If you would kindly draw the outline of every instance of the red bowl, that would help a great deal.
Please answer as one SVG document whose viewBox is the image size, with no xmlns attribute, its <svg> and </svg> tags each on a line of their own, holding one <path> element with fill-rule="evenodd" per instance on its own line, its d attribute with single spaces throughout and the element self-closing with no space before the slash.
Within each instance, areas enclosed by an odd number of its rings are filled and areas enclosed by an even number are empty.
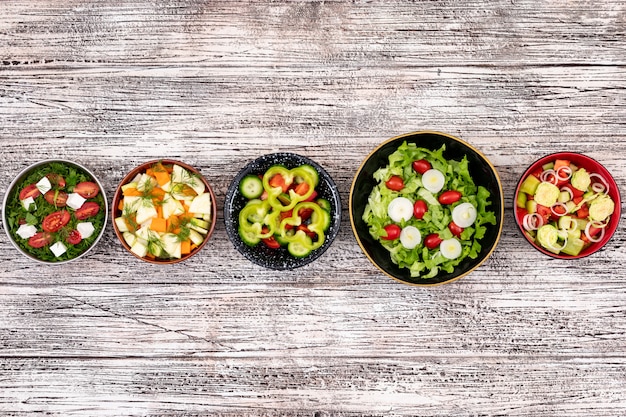
<svg viewBox="0 0 626 417">
<path fill-rule="evenodd" d="M 524 173 L 521 177 L 517 185 L 513 202 L 515 216 L 515 220 L 522 234 L 525 238 L 534 248 L 543 253 L 554 258 L 563 259 L 575 259 L 588 256 L 598 251 L 606 245 L 612 237 L 618 226 L 621 215 L 621 201 L 619 189 L 614 179 L 607 169 L 597 161 L 585 155 L 572 152 L 559 152 L 551 154 L 545 156 L 533 163 Z M 563 159 L 568 160 L 575 165 L 583 168 L 590 173 L 595 173 L 601 176 L 605 181 L 609 188 L 608 194 L 615 204 L 614 212 L 610 217 L 603 236 L 597 242 L 593 242 L 586 246 L 576 255 L 571 255 L 560 253 L 555 253 L 544 248 L 535 242 L 532 236 L 527 233 L 524 227 L 524 217 L 527 212 L 524 208 L 518 207 L 517 202 L 521 185 L 527 177 L 541 171 L 544 165 L 554 161 L 557 159 Z"/>
</svg>

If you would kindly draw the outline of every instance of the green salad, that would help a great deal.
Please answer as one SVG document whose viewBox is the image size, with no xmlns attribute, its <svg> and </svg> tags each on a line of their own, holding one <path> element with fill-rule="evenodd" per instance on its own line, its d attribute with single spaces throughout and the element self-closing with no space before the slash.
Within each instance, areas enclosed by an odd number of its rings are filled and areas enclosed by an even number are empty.
<svg viewBox="0 0 626 417">
<path fill-rule="evenodd" d="M 78 257 L 92 246 L 105 226 L 106 210 L 105 198 L 98 184 L 87 172 L 76 165 L 58 161 L 50 161 L 33 168 L 17 181 L 7 195 L 4 215 L 7 229 L 17 246 L 33 257 L 46 262 L 58 262 L 65 261 Z"/>
<path fill-rule="evenodd" d="M 388 157 L 389 164 L 375 172 L 373 176 L 378 183 L 370 194 L 362 217 L 369 228 L 370 234 L 388 250 L 392 261 L 400 267 L 409 269 L 411 277 L 432 278 L 442 271 L 451 273 L 458 264 L 467 258 L 476 258 L 481 250 L 480 240 L 484 237 L 488 224 L 496 225 L 496 217 L 493 211 L 487 210 L 490 203 L 490 193 L 485 187 L 476 185 L 469 172 L 469 163 L 465 155 L 461 161 L 449 160 L 444 157 L 445 145 L 437 150 L 422 149 L 415 144 L 405 142 Z"/>
</svg>

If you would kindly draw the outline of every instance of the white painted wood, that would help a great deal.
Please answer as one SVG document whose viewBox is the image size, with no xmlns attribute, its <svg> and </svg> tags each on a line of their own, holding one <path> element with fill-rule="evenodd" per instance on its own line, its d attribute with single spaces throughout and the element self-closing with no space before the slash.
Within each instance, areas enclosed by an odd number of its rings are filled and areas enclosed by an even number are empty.
<svg viewBox="0 0 626 417">
<path fill-rule="evenodd" d="M 110 226 L 99 246 L 82 261 L 58 267 L 35 265 L 19 256 L 2 233 L 0 239 L 0 412 L 4 415 L 282 415 L 305 416 L 390 415 L 455 416 L 621 416 L 626 414 L 626 275 L 621 267 L 626 261 L 624 222 L 604 251 L 576 262 L 553 260 L 534 252 L 517 233 L 511 210 L 513 189 L 524 168 L 539 156 L 562 149 L 583 152 L 603 162 L 624 191 L 626 143 L 626 1 L 382 2 L 257 2 L 201 1 L 151 2 L 19 0 L 0 3 L 0 191 L 3 195 L 14 174 L 33 162 L 50 157 L 70 158 L 91 168 L 103 182 L 109 197 L 125 173 L 141 161 L 157 158 L 177 158 L 198 167 L 216 189 L 220 220 L 207 248 L 186 263 L 160 269 L 124 253 Z M 423 128 L 453 133 L 477 147 L 498 167 L 505 193 L 506 221 L 499 247 L 485 265 L 456 283 L 431 289 L 413 288 L 391 281 L 369 264 L 353 237 L 348 218 L 347 199 L 353 175 L 370 151 L 390 136 Z M 250 159 L 281 149 L 312 157 L 333 175 L 345 204 L 340 235 L 322 259 L 299 270 L 278 273 L 257 267 L 241 256 L 228 241 L 222 220 L 223 197 L 232 178 Z"/>
</svg>

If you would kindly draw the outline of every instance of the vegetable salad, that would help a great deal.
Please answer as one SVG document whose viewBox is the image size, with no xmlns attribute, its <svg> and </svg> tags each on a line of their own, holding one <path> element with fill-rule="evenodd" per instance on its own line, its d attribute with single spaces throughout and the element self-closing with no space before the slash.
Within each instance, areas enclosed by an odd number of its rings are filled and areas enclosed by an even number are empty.
<svg viewBox="0 0 626 417">
<path fill-rule="evenodd" d="M 451 273 L 458 264 L 468 257 L 476 258 L 481 250 L 480 242 L 487 230 L 487 224 L 496 225 L 495 213 L 489 210 L 490 193 L 485 187 L 476 185 L 469 171 L 469 163 L 466 157 L 459 161 L 444 158 L 445 145 L 437 150 L 419 148 L 413 143 L 404 142 L 388 158 L 389 164 L 372 174 L 378 183 L 370 194 L 362 217 L 369 227 L 370 234 L 388 250 L 392 261 L 402 268 L 409 268 L 411 277 L 432 278 L 442 271 Z"/>
<path fill-rule="evenodd" d="M 52 161 L 34 168 L 18 181 L 7 196 L 5 217 L 7 229 L 14 241 L 23 251 L 37 259 L 47 262 L 61 262 L 76 258 L 88 250 L 97 239 L 105 225 L 106 211 L 106 202 L 98 184 L 86 171 L 75 165 L 59 161 Z"/>
</svg>

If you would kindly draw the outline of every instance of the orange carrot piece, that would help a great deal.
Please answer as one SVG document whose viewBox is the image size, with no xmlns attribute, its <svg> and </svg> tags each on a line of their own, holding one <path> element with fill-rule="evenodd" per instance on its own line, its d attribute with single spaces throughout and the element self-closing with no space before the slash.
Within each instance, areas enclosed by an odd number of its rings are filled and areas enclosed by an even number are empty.
<svg viewBox="0 0 626 417">
<path fill-rule="evenodd" d="M 181 241 L 181 254 L 189 254 L 191 251 L 191 241 L 187 239 L 188 240 L 185 240 Z"/>
<path fill-rule="evenodd" d="M 124 201 L 125 200 L 121 199 L 118 204 L 118 210 L 123 211 L 124 207 Z"/>
<path fill-rule="evenodd" d="M 142 192 L 137 189 L 138 188 L 133 187 L 129 187 L 124 190 L 123 193 L 124 196 L 142 196 Z"/>
<path fill-rule="evenodd" d="M 168 172 L 164 170 L 165 171 L 154 171 L 154 176 L 159 186 L 163 186 L 169 182 L 171 178 L 169 173 Z"/>
<path fill-rule="evenodd" d="M 152 197 L 159 200 L 163 200 L 163 197 L 164 199 L 166 193 L 165 192 L 162 188 L 156 187 L 152 189 L 151 193 Z"/>
<path fill-rule="evenodd" d="M 159 204 L 155 204 L 155 208 L 157 213 L 157 218 L 163 219 L 163 209 L 161 205 Z"/>
<path fill-rule="evenodd" d="M 158 218 L 153 218 L 150 225 L 150 229 L 156 232 L 165 233 L 167 230 L 167 223 L 165 219 L 157 217 Z"/>
</svg>

